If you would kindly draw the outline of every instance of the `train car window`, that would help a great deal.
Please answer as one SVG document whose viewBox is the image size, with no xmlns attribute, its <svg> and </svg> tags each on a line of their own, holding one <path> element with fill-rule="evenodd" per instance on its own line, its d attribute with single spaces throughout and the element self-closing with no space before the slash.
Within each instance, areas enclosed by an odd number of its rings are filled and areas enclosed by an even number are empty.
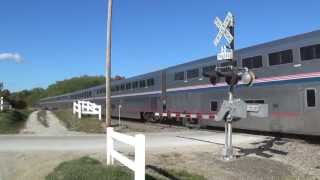
<svg viewBox="0 0 320 180">
<path fill-rule="evenodd" d="M 242 65 L 243 67 L 247 67 L 248 69 L 259 68 L 263 66 L 262 61 L 262 56 L 254 56 L 256 57 L 251 57 L 242 59 Z"/>
<path fill-rule="evenodd" d="M 138 88 L 138 82 L 136 81 L 132 83 L 132 88 L 134 89 Z"/>
<path fill-rule="evenodd" d="M 153 86 L 154 84 L 154 79 L 152 78 L 148 79 L 147 80 L 147 86 Z"/>
<path fill-rule="evenodd" d="M 174 80 L 178 81 L 179 80 L 184 80 L 185 78 L 185 74 L 182 70 L 182 72 L 179 72 L 175 73 L 174 78 Z"/>
<path fill-rule="evenodd" d="M 127 83 L 126 86 L 127 91 L 128 90 L 131 89 L 131 83 Z"/>
<path fill-rule="evenodd" d="M 280 63 L 280 54 L 278 53 L 271 53 L 273 54 L 269 54 L 269 64 L 270 66 L 275 65 L 279 65 Z"/>
<path fill-rule="evenodd" d="M 263 100 L 255 99 L 257 100 L 246 100 L 245 102 L 249 104 L 263 104 L 266 102 Z"/>
<path fill-rule="evenodd" d="M 315 89 L 307 89 L 306 92 L 306 98 L 307 102 L 306 102 L 308 107 L 315 107 L 316 105 L 316 94 Z"/>
<path fill-rule="evenodd" d="M 251 58 L 244 58 L 246 59 L 242 59 L 242 65 L 243 67 L 247 67 L 248 69 L 252 69 L 252 63 Z"/>
<path fill-rule="evenodd" d="M 215 70 L 216 66 L 217 65 L 209 65 L 211 66 L 206 66 L 202 68 L 202 72 L 205 73 L 213 72 Z"/>
<path fill-rule="evenodd" d="M 121 84 L 120 87 L 121 92 L 122 91 L 125 90 L 125 84 Z"/>
<path fill-rule="evenodd" d="M 270 66 L 283 64 L 292 63 L 293 61 L 293 54 L 291 48 L 290 50 L 280 51 L 282 52 L 277 52 L 269 54 L 269 64 Z"/>
<path fill-rule="evenodd" d="M 318 58 L 320 58 L 320 44 L 316 44 L 318 45 L 307 46 L 300 48 L 300 56 L 302 61 L 310 60 Z"/>
<path fill-rule="evenodd" d="M 320 45 L 316 45 L 316 51 L 315 49 L 316 53 L 316 58 L 320 58 Z"/>
<path fill-rule="evenodd" d="M 195 69 L 187 70 L 187 79 L 190 79 L 199 77 L 199 69 L 197 68 Z"/>
<path fill-rule="evenodd" d="M 285 50 L 287 51 L 282 51 L 281 54 L 281 64 L 292 63 L 293 61 L 293 54 L 292 50 Z"/>
<path fill-rule="evenodd" d="M 139 87 L 142 88 L 146 87 L 146 85 L 145 80 L 141 80 L 140 82 L 139 80 Z"/>
<path fill-rule="evenodd" d="M 218 102 L 216 101 L 211 101 L 210 104 L 210 110 L 213 111 L 217 111 L 218 109 Z"/>
</svg>

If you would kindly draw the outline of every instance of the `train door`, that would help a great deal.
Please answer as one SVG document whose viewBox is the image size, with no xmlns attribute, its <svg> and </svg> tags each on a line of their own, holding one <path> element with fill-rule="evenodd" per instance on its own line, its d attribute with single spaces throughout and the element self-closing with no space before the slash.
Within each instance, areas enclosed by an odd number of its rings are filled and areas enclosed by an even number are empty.
<svg viewBox="0 0 320 180">
<path fill-rule="evenodd" d="M 304 90 L 303 96 L 304 98 L 304 106 L 303 110 L 302 119 L 304 122 L 304 132 L 305 132 L 313 134 L 319 134 L 320 130 L 320 122 L 318 117 L 319 113 L 319 87 L 314 86 L 312 87 L 306 87 Z"/>
<path fill-rule="evenodd" d="M 157 99 L 159 98 L 155 97 L 151 97 L 150 100 L 150 106 L 151 110 L 150 108 L 151 112 L 157 112 Z"/>
</svg>

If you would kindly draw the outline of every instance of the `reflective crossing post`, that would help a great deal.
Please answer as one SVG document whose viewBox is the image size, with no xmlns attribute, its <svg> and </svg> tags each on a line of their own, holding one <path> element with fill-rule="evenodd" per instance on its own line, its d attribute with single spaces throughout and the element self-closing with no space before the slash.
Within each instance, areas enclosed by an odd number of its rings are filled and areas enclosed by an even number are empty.
<svg viewBox="0 0 320 180">
<path fill-rule="evenodd" d="M 120 103 L 118 106 L 118 126 L 120 126 L 121 120 L 121 110 L 122 106 Z"/>
</svg>

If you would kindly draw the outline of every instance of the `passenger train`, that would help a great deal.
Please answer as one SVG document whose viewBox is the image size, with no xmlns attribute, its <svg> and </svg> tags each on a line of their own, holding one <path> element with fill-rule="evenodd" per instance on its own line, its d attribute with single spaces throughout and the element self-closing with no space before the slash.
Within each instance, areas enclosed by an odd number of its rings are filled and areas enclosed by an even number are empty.
<svg viewBox="0 0 320 180">
<path fill-rule="evenodd" d="M 270 115 L 266 118 L 249 117 L 233 123 L 235 128 L 248 130 L 310 135 L 320 135 L 320 30 L 285 38 L 237 50 L 235 54 L 235 64 L 239 67 L 247 67 L 255 73 L 256 79 L 252 87 L 247 87 L 239 84 L 235 89 L 235 96 L 244 100 L 248 103 L 268 104 Z M 214 122 L 214 117 L 223 101 L 227 96 L 227 84 L 222 80 L 214 86 L 202 74 L 212 71 L 218 66 L 223 66 L 228 62 L 217 61 L 216 56 L 212 56 L 141 75 L 122 80 L 113 81 L 111 89 L 112 94 L 111 99 L 112 115 L 116 117 L 120 108 L 122 117 L 150 120 L 176 120 L 188 125 L 223 127 L 223 122 Z M 39 105 L 44 108 L 71 108 L 73 100 L 88 100 L 105 106 L 105 85 L 94 87 L 58 96 L 41 99 Z"/>
</svg>

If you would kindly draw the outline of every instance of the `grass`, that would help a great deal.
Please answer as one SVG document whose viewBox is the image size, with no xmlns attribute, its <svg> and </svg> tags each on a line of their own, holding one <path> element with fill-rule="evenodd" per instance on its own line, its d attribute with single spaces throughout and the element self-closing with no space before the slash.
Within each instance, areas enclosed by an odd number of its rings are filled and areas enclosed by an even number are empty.
<svg viewBox="0 0 320 180">
<path fill-rule="evenodd" d="M 47 119 L 47 111 L 43 110 L 42 110 L 38 112 L 37 115 L 37 120 L 45 127 L 49 127 L 49 125 Z"/>
<path fill-rule="evenodd" d="M 72 110 L 70 109 L 66 109 L 64 110 L 57 110 L 52 112 L 58 117 L 60 121 L 62 121 L 66 128 L 72 131 L 77 131 L 91 133 L 103 133 L 106 131 L 105 130 L 102 125 L 102 121 L 98 120 L 98 117 L 94 116 L 82 116 L 81 120 L 77 118 L 77 116 L 72 114 Z"/>
<path fill-rule="evenodd" d="M 31 112 L 30 110 L 6 110 L 2 112 L 0 112 L 0 134 L 12 134 L 19 133 L 22 128 L 23 128 L 28 117 Z"/>
<path fill-rule="evenodd" d="M 59 166 L 55 168 L 53 172 L 46 176 L 46 180 L 130 180 L 134 179 L 133 172 L 124 167 L 116 166 L 107 166 L 103 165 L 100 161 L 93 159 L 89 157 L 82 157 L 82 158 L 64 162 L 59 165 Z M 156 168 L 152 170 L 154 170 L 166 177 L 166 179 L 158 175 L 154 175 L 154 173 L 150 174 L 146 174 L 146 180 L 161 180 L 165 179 L 180 180 L 205 180 L 205 178 L 201 176 L 191 174 L 185 171 L 173 170 L 167 170 Z"/>
</svg>

